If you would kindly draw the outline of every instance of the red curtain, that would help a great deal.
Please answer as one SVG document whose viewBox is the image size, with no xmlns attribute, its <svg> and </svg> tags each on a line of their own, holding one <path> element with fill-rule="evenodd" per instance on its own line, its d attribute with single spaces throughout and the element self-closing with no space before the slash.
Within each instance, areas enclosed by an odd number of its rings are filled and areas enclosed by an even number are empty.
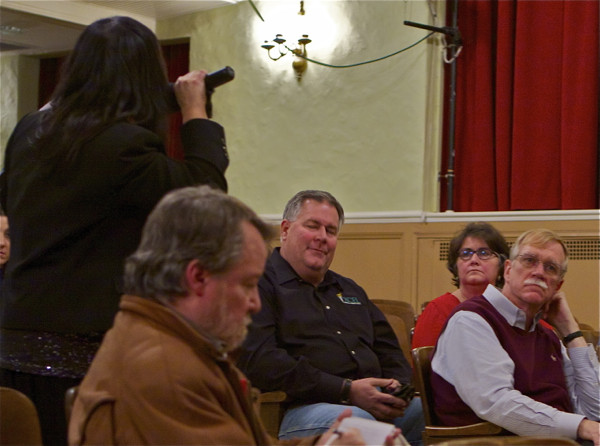
<svg viewBox="0 0 600 446">
<path fill-rule="evenodd" d="M 599 4 L 597 0 L 547 0 L 543 1 L 507 0 L 459 0 L 458 5 L 458 27 L 462 34 L 464 47 L 457 60 L 454 211 L 487 211 L 569 209 L 598 209 L 599 192 L 598 124 L 599 90 Z M 443 184 L 441 210 L 446 210 L 446 188 Z M 447 165 L 447 155 L 444 149 L 443 167 Z M 449 11 L 454 2 L 448 0 Z"/>
<path fill-rule="evenodd" d="M 59 80 L 60 71 L 60 67 L 66 56 L 61 57 L 41 59 L 40 64 L 39 89 L 39 108 L 47 103 Z M 182 44 L 163 45 L 162 49 L 167 68 L 169 82 L 174 82 L 180 76 L 186 74 L 189 70 L 189 43 L 180 43 Z M 176 159 L 183 160 L 183 153 L 179 133 L 182 122 L 181 113 L 174 113 L 169 118 L 169 128 L 165 144 L 168 155 Z"/>
<path fill-rule="evenodd" d="M 48 103 L 54 90 L 58 83 L 62 64 L 66 58 L 66 56 L 58 57 L 40 59 L 40 70 L 38 96 L 38 107 L 40 108 Z"/>
<path fill-rule="evenodd" d="M 179 76 L 186 74 L 189 70 L 189 43 L 181 43 L 183 44 L 163 45 L 162 47 L 163 55 L 166 62 L 169 82 L 175 82 Z M 169 130 L 166 138 L 165 145 L 167 150 L 167 154 L 171 157 L 179 160 L 183 160 L 184 156 L 180 138 L 180 130 L 182 123 L 182 117 L 180 112 L 171 114 L 169 121 Z"/>
</svg>

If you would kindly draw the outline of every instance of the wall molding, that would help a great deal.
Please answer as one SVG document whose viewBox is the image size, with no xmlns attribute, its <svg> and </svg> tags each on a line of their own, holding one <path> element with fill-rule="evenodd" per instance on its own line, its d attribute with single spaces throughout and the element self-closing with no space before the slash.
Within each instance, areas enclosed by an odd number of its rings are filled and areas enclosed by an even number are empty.
<svg viewBox="0 0 600 446">
<path fill-rule="evenodd" d="M 502 221 L 543 221 L 596 220 L 600 222 L 600 210 L 594 209 L 592 210 L 566 210 L 532 211 L 483 212 L 455 212 L 451 211 L 440 213 L 413 211 L 395 212 L 350 212 L 345 215 L 345 224 L 357 224 L 406 223 L 427 223 L 450 222 L 491 221 L 497 222 Z M 260 217 L 272 224 L 279 224 L 282 220 L 282 214 L 264 214 Z"/>
</svg>

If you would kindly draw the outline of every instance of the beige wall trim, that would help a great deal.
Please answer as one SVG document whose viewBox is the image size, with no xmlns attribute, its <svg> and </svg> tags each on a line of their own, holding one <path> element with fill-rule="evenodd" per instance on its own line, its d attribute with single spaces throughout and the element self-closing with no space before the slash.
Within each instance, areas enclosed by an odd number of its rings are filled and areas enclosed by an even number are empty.
<svg viewBox="0 0 600 446">
<path fill-rule="evenodd" d="M 585 220 L 600 220 L 600 210 L 552 210 L 550 211 L 521 211 L 499 212 L 453 212 L 435 213 L 414 211 L 402 212 L 350 212 L 345 215 L 346 224 L 356 224 L 371 223 L 375 224 L 388 223 L 431 223 L 454 222 L 485 221 L 503 222 L 520 221 L 550 221 Z M 262 214 L 261 218 L 270 223 L 277 224 L 281 222 L 283 216 L 279 214 Z"/>
</svg>

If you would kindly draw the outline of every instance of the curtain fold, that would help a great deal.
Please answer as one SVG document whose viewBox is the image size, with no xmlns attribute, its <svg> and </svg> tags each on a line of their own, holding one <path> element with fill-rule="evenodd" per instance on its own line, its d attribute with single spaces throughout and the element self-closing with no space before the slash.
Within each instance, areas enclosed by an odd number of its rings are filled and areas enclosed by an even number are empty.
<svg viewBox="0 0 600 446">
<path fill-rule="evenodd" d="M 178 77 L 188 73 L 189 69 L 189 43 L 183 43 L 181 44 L 163 45 L 162 48 L 164 58 L 166 63 L 169 82 L 175 82 Z M 167 151 L 167 155 L 175 159 L 183 160 L 184 156 L 180 136 L 180 129 L 182 125 L 182 116 L 180 112 L 171 114 L 169 118 L 169 127 L 165 142 L 165 146 Z"/>
<path fill-rule="evenodd" d="M 54 90 L 58 83 L 62 64 L 66 60 L 66 55 L 61 57 L 45 58 L 40 58 L 40 69 L 38 93 L 38 108 L 42 107 L 48 103 Z"/>
<path fill-rule="evenodd" d="M 464 48 L 457 61 L 454 211 L 487 211 L 569 209 L 590 209 L 598 207 L 598 148 L 599 8 L 597 0 L 543 0 L 535 1 L 513 0 L 459 0 L 458 5 L 458 25 L 463 37 Z M 442 195 L 441 209 L 445 211 L 445 201 Z"/>
</svg>

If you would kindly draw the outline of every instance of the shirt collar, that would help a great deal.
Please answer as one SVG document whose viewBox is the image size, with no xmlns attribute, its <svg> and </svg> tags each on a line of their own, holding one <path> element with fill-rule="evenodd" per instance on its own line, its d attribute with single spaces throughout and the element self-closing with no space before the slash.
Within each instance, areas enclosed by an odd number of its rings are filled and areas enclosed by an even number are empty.
<svg viewBox="0 0 600 446">
<path fill-rule="evenodd" d="M 483 297 L 505 318 L 510 325 L 525 330 L 526 328 L 526 316 L 525 312 L 512 303 L 499 289 L 490 284 L 483 293 Z M 538 322 L 541 318 L 543 312 L 539 311 L 536 315 L 529 331 L 534 331 Z"/>
<path fill-rule="evenodd" d="M 274 268 L 274 269 L 278 285 L 283 285 L 283 284 L 293 280 L 297 280 L 301 282 L 308 283 L 301 278 L 287 261 L 281 256 L 279 246 L 273 250 L 269 261 Z M 337 281 L 329 269 L 325 275 L 323 280 L 318 287 L 322 287 L 337 283 Z"/>
</svg>

